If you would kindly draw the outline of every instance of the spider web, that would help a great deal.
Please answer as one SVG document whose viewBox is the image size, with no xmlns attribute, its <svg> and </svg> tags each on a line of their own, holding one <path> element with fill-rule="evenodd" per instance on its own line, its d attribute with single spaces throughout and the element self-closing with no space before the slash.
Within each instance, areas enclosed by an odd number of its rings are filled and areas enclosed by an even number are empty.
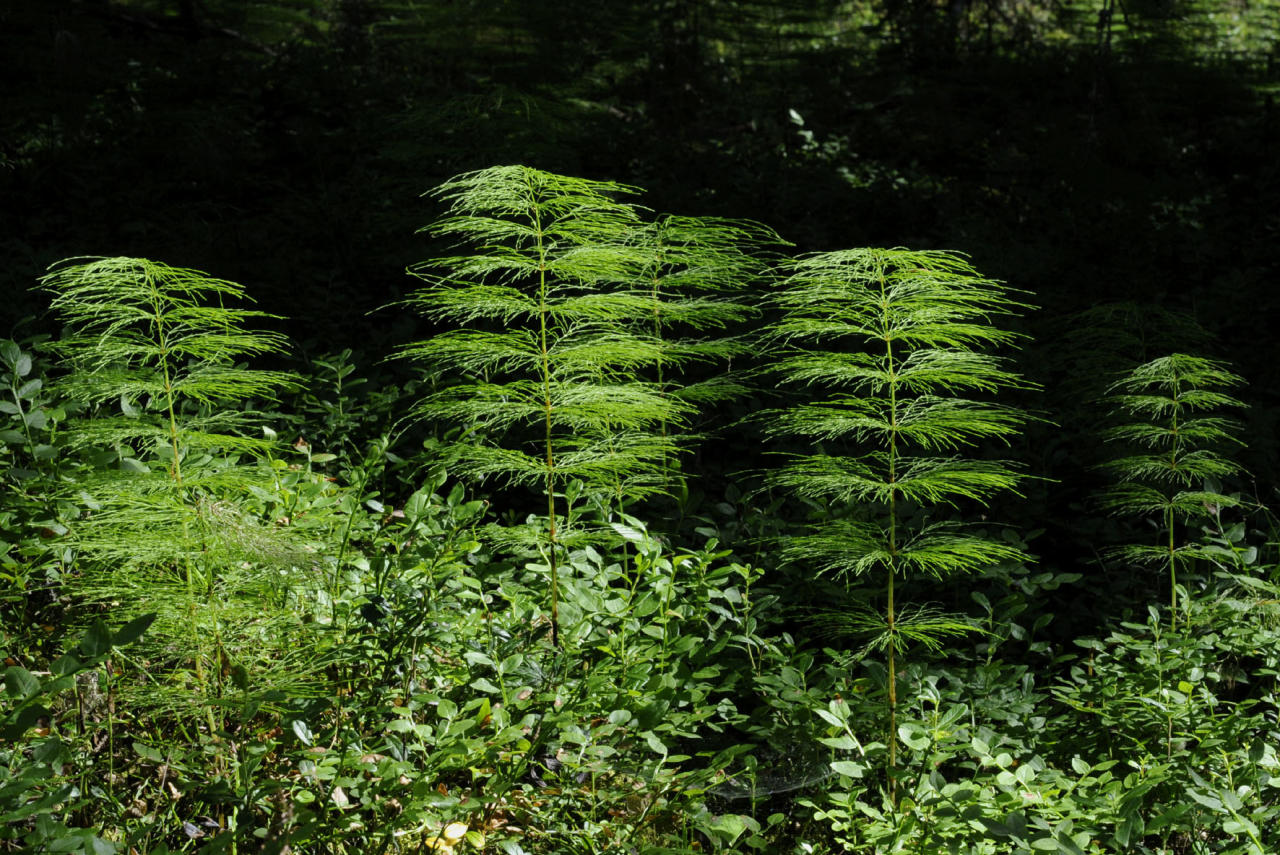
<svg viewBox="0 0 1280 855">
<path fill-rule="evenodd" d="M 756 761 L 755 769 L 745 769 L 709 790 L 712 795 L 729 802 L 749 800 L 755 801 L 808 788 L 824 781 L 835 774 L 830 765 L 829 752 L 811 743 L 798 741 L 780 742 L 758 747 L 751 752 Z"/>
</svg>

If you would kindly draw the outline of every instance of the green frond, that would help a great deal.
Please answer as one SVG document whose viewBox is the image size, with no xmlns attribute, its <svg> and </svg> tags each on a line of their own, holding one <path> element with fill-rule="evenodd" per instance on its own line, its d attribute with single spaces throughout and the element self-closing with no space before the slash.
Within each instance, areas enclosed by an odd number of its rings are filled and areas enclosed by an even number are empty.
<svg viewBox="0 0 1280 855">
<path fill-rule="evenodd" d="M 412 410 L 413 417 L 469 428 L 476 428 L 486 432 L 507 430 L 516 425 L 529 425 L 546 412 L 541 396 L 541 385 L 532 381 L 514 381 L 505 384 L 479 383 L 451 387 L 435 392 L 416 403 Z"/>
<path fill-rule="evenodd" d="M 1007 562 L 1026 562 L 1032 560 L 1025 552 L 1004 541 L 967 534 L 956 525 L 932 525 L 913 533 L 899 550 L 895 560 L 896 570 L 904 576 L 919 574 L 940 579 Z"/>
<path fill-rule="evenodd" d="M 891 385 L 910 394 L 920 395 L 974 390 L 994 393 L 1003 388 L 1024 388 L 1029 385 L 1018 375 L 1002 368 L 1004 361 L 994 356 L 957 349 L 927 349 L 915 351 L 893 365 L 884 355 L 854 352 L 804 352 L 781 359 L 772 369 L 788 382 L 807 385 L 828 385 L 870 395 L 878 395 Z"/>
<path fill-rule="evenodd" d="M 1167 512 L 1173 512 L 1181 518 L 1188 519 L 1207 516 L 1211 508 L 1235 507 L 1241 504 L 1239 499 L 1214 492 L 1197 490 L 1169 493 L 1147 484 L 1122 482 L 1106 488 L 1099 497 L 1098 504 L 1102 510 L 1115 515 L 1163 516 Z"/>
<path fill-rule="evenodd" d="M 525 216 L 542 209 L 550 211 L 553 217 L 566 211 L 577 213 L 583 209 L 600 208 L 608 210 L 617 205 L 613 197 L 641 193 L 639 188 L 612 182 L 590 180 L 545 172 L 521 165 L 492 167 L 454 176 L 428 193 L 448 203 L 453 211 L 473 213 L 478 212 Z"/>
<path fill-rule="evenodd" d="M 245 400 L 253 398 L 274 400 L 281 391 L 297 387 L 300 379 L 292 373 L 264 370 L 247 370 L 224 363 L 204 363 L 178 373 L 170 384 L 170 391 L 179 398 L 204 404 L 218 404 Z"/>
<path fill-rule="evenodd" d="M 430 287 L 416 291 L 403 301 L 427 317 L 437 321 L 448 320 L 466 323 L 478 320 L 495 320 L 507 323 L 520 319 L 537 318 L 538 302 L 513 286 L 482 282 L 472 283 L 445 282 L 434 277 L 422 277 L 432 283 Z"/>
<path fill-rule="evenodd" d="M 846 519 L 836 519 L 826 523 L 811 534 L 793 536 L 783 541 L 779 555 L 784 564 L 807 568 L 814 576 L 857 577 L 888 566 L 891 555 L 885 534 L 877 525 Z"/>
<path fill-rule="evenodd" d="M 548 540 L 548 532 L 545 524 L 535 517 L 521 524 L 489 524 L 479 529 L 478 533 L 481 538 L 507 552 L 523 552 L 531 557 L 554 547 Z M 557 528 L 556 545 L 561 549 L 577 549 L 616 542 L 616 535 L 610 530 L 599 527 L 591 527 L 574 524 L 568 524 Z"/>
<path fill-rule="evenodd" d="M 1018 433 L 1020 428 L 1028 421 L 1028 416 L 1020 410 L 1000 405 L 957 398 L 943 398 L 932 396 L 920 396 L 906 401 L 898 417 L 896 429 L 899 436 L 918 447 L 931 451 L 951 451 L 987 438 L 1005 439 Z"/>
<path fill-rule="evenodd" d="M 758 314 L 758 310 L 750 306 L 727 299 L 706 297 L 690 298 L 675 297 L 660 293 L 655 301 L 653 295 L 649 296 L 647 307 L 650 319 L 664 329 L 680 326 L 696 332 L 724 328 L 748 319 Z M 670 283 L 674 288 L 682 283 Z"/>
<path fill-rule="evenodd" d="M 1172 552 L 1164 545 L 1127 544 L 1107 549 L 1105 553 L 1110 559 L 1138 566 L 1157 568 L 1167 566 L 1171 560 L 1178 567 L 1186 566 L 1202 555 L 1197 545 L 1184 545 L 1176 547 Z"/>
<path fill-rule="evenodd" d="M 983 631 L 973 621 L 962 615 L 946 613 L 932 605 L 922 604 L 911 604 L 901 610 L 894 625 L 895 635 L 894 641 L 900 653 L 905 652 L 909 643 L 917 643 L 935 652 L 941 650 L 945 641 Z"/>
<path fill-rule="evenodd" d="M 770 436 L 793 435 L 823 440 L 849 438 L 859 441 L 870 439 L 881 445 L 893 438 L 930 451 L 950 451 L 985 438 L 1006 438 L 1016 433 L 1029 418 L 1020 411 L 1012 408 L 961 399 L 921 396 L 895 401 L 847 397 L 839 400 L 797 406 L 773 415 L 765 430 Z"/>
<path fill-rule="evenodd" d="M 546 302 L 547 316 L 558 324 L 569 325 L 584 321 L 619 324 L 624 323 L 637 323 L 650 315 L 651 301 L 639 292 L 615 291 L 563 296 L 555 293 L 556 289 L 548 288 L 549 296 Z"/>
<path fill-rule="evenodd" d="M 663 394 L 651 384 L 632 382 L 610 383 L 590 375 L 554 380 L 543 383 L 536 380 L 517 380 L 506 383 L 476 383 L 451 387 L 430 395 L 415 406 L 414 413 L 419 417 L 482 428 L 487 431 L 510 429 L 519 426 L 537 427 L 549 419 L 552 426 L 573 433 L 642 428 L 663 422 L 678 424 L 692 409 L 690 405 Z"/>
<path fill-rule="evenodd" d="M 1129 481 L 1150 481 L 1163 485 L 1187 485 L 1201 481 L 1207 477 L 1222 478 L 1234 475 L 1242 471 L 1242 467 L 1235 462 L 1207 450 L 1199 450 L 1176 454 L 1164 454 L 1134 455 L 1103 463 L 1100 468 L 1112 472 L 1115 477 Z"/>
<path fill-rule="evenodd" d="M 933 525 L 913 533 L 898 548 L 891 548 L 887 531 L 874 524 L 847 520 L 834 520 L 824 524 L 811 534 L 789 538 L 780 550 L 784 563 L 807 567 L 816 575 L 829 575 L 839 578 L 865 575 L 873 571 L 892 571 L 903 578 L 923 575 L 939 579 L 1006 562 L 1030 561 L 1026 553 L 1003 541 L 969 535 L 953 525 Z"/>
<path fill-rule="evenodd" d="M 1180 391 L 1184 388 L 1195 389 L 1229 388 L 1244 385 L 1244 379 L 1230 371 L 1227 364 L 1183 353 L 1175 353 L 1151 360 L 1132 369 L 1112 386 L 1112 390 L 1140 391 L 1149 388 L 1163 389 L 1169 391 Z"/>
<path fill-rule="evenodd" d="M 848 655 L 850 660 L 862 659 L 873 652 L 883 652 L 889 645 L 888 627 L 884 615 L 860 603 L 847 603 L 835 607 L 815 609 L 807 614 L 810 622 L 818 635 L 844 642 L 859 642 L 858 646 Z"/>
<path fill-rule="evenodd" d="M 587 328 L 580 328 L 558 340 L 547 352 L 556 376 L 590 375 L 613 379 L 632 377 L 640 370 L 668 359 L 668 350 L 660 340 L 623 331 Z"/>
<path fill-rule="evenodd" d="M 847 503 L 855 501 L 885 501 L 893 491 L 893 485 L 887 483 L 874 464 L 879 461 L 872 455 L 870 462 L 859 458 L 822 455 L 800 456 L 792 455 L 793 463 L 767 473 L 764 478 L 769 486 L 783 488 L 803 497 L 838 503 Z"/>
<path fill-rule="evenodd" d="M 766 436 L 773 438 L 792 435 L 821 440 L 849 437 L 859 440 L 869 435 L 879 438 L 892 431 L 891 423 L 882 416 L 880 402 L 849 397 L 833 401 L 799 405 L 787 410 L 770 411 L 760 414 Z"/>
<path fill-rule="evenodd" d="M 513 330 L 501 333 L 476 330 L 452 330 L 437 335 L 429 339 L 402 347 L 398 353 L 403 357 L 431 364 L 447 365 L 467 374 L 485 374 L 498 371 L 529 370 L 539 364 L 541 357 L 536 340 L 531 332 L 524 330 Z"/>
<path fill-rule="evenodd" d="M 1115 408 L 1132 414 L 1155 418 L 1165 418 L 1175 413 L 1213 410 L 1222 407 L 1243 407 L 1242 401 L 1225 394 L 1208 390 L 1187 389 L 1180 392 L 1175 396 L 1152 394 L 1129 394 L 1112 396 L 1111 401 Z"/>
<path fill-rule="evenodd" d="M 678 367 L 688 364 L 709 364 L 728 361 L 732 359 L 750 354 L 752 350 L 750 343 L 742 337 L 722 337 L 711 339 L 675 339 L 659 340 L 664 364 Z"/>
<path fill-rule="evenodd" d="M 708 404 L 739 399 L 750 393 L 751 387 L 735 379 L 735 375 L 720 375 L 707 380 L 688 384 L 671 390 L 669 395 L 679 401 L 686 402 L 696 407 Z"/>
<path fill-rule="evenodd" d="M 892 343 L 908 350 L 921 348 L 962 349 L 984 346 L 1005 346 L 1015 344 L 1023 337 L 1019 334 L 989 326 L 983 323 L 964 321 L 953 317 L 953 313 L 919 310 L 908 315 L 883 313 L 872 309 L 856 310 L 846 307 L 816 305 L 815 299 L 796 300 L 796 306 L 787 306 L 784 302 L 781 308 L 788 312 L 786 319 L 776 324 L 770 334 L 771 339 L 789 343 L 808 341 L 816 343 L 846 340 L 861 341 L 876 340 Z"/>
<path fill-rule="evenodd" d="M 444 447 L 442 461 L 453 471 L 478 481 L 494 480 L 513 486 L 537 487 L 545 483 L 550 473 L 562 478 L 626 487 L 629 495 L 641 497 L 664 491 L 667 487 L 659 461 L 676 455 L 678 447 L 672 440 L 650 434 L 633 432 L 562 441 L 549 466 L 546 457 L 537 452 L 526 452 L 516 448 L 460 443 Z"/>
<path fill-rule="evenodd" d="M 1234 435 L 1240 428 L 1240 423 L 1232 419 L 1200 416 L 1182 420 L 1177 425 L 1169 424 L 1140 422 L 1117 426 L 1103 431 L 1103 438 L 1109 441 L 1127 442 L 1155 449 L 1170 449 L 1176 446 L 1192 447 L 1210 444 L 1244 444 Z"/>
<path fill-rule="evenodd" d="M 820 633 L 832 638 L 861 641 L 861 645 L 849 655 L 852 660 L 862 658 L 872 653 L 882 653 L 892 645 L 897 654 L 905 653 L 909 644 L 916 643 L 934 651 L 940 650 L 946 641 L 983 630 L 963 615 L 948 614 L 929 604 L 910 604 L 897 613 L 892 628 L 883 615 L 865 607 L 832 608 L 814 611 L 811 619 Z"/>
<path fill-rule="evenodd" d="M 1175 509 L 1189 516 L 1201 516 L 1214 513 L 1221 508 L 1241 507 L 1243 503 L 1240 498 L 1206 490 L 1191 490 L 1177 493 L 1171 498 Z"/>
<path fill-rule="evenodd" d="M 67 259 L 53 266 L 41 280 L 43 286 L 55 293 L 54 304 L 60 314 L 80 320 L 92 320 L 98 323 L 109 322 L 115 306 L 196 306 L 221 296 L 237 301 L 248 299 L 243 287 L 235 283 L 213 278 L 199 271 L 171 267 L 145 259 L 122 257 L 85 257 Z"/>
<path fill-rule="evenodd" d="M 1099 508 L 1106 512 L 1116 515 L 1137 514 L 1161 514 L 1171 507 L 1171 498 L 1160 490 L 1150 485 L 1131 483 L 1120 483 L 1105 488 L 1097 498 Z"/>
</svg>

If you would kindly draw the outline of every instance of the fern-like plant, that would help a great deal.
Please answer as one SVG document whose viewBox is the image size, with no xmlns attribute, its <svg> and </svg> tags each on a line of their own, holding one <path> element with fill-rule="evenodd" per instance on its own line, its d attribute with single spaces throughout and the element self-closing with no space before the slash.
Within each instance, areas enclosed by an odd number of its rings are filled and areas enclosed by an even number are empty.
<svg viewBox="0 0 1280 855">
<path fill-rule="evenodd" d="M 456 176 L 433 192 L 450 206 L 449 214 L 426 229 L 432 234 L 467 243 L 470 253 L 432 259 L 414 271 L 429 283 L 408 300 L 431 319 L 459 326 L 406 348 L 403 353 L 447 375 L 442 388 L 419 403 L 418 415 L 463 429 L 444 449 L 449 467 L 460 475 L 538 488 L 544 497 L 545 519 L 520 535 L 540 550 L 548 576 L 552 637 L 558 643 L 559 568 L 564 548 L 592 532 L 574 523 L 573 508 L 564 491 L 575 480 L 591 490 L 637 499 L 664 489 L 663 467 L 677 449 L 666 426 L 682 425 L 690 408 L 643 376 L 671 355 L 642 323 L 653 311 L 652 297 L 641 290 L 644 253 L 631 241 L 642 222 L 637 208 L 617 198 L 636 191 L 621 185 L 557 175 L 522 166 L 504 166 Z"/>
<path fill-rule="evenodd" d="M 969 621 L 923 605 L 903 607 L 898 589 L 902 581 L 940 579 L 1027 557 L 1017 548 L 954 522 L 929 520 L 940 508 L 967 500 L 983 503 L 996 492 L 1014 489 L 1023 476 L 1009 463 L 959 454 L 982 439 L 1008 440 L 1028 418 L 1022 411 L 977 397 L 1027 385 L 997 357 L 982 350 L 1015 342 L 1017 335 L 993 325 L 993 320 L 1024 308 L 1005 287 L 979 276 L 965 260 L 953 254 L 892 249 L 860 249 L 809 256 L 793 262 L 775 302 L 782 313 L 770 336 L 783 346 L 774 372 L 783 384 L 812 391 L 808 400 L 764 415 L 766 435 L 814 443 L 814 453 L 799 454 L 768 476 L 769 483 L 831 508 L 826 520 L 810 534 L 789 538 L 782 546 L 783 559 L 841 579 L 849 586 L 868 576 L 882 585 L 877 607 L 826 616 L 838 631 L 868 635 L 865 649 L 887 653 L 887 735 L 890 796 L 896 763 L 897 675 L 910 644 L 936 648 L 947 638 L 972 630 Z"/>
<path fill-rule="evenodd" d="M 662 392 L 701 406 L 723 402 L 748 392 L 739 379 L 723 367 L 750 351 L 750 344 L 740 337 L 723 335 L 725 329 L 758 314 L 758 309 L 747 301 L 746 286 L 763 281 L 771 272 L 765 258 L 766 248 L 786 243 L 768 227 L 749 221 L 665 215 L 637 229 L 630 242 L 638 249 L 642 267 L 639 278 L 650 301 L 650 316 L 645 323 L 662 352 L 652 369 L 652 379 Z M 681 372 L 691 363 L 712 363 L 719 369 L 698 382 L 686 382 Z"/>
<path fill-rule="evenodd" d="M 70 533 L 80 554 L 66 587 L 90 611 L 107 608 L 126 613 L 158 612 L 151 643 L 154 667 L 177 656 L 179 670 L 194 674 L 212 727 L 211 704 L 228 677 L 245 690 L 256 675 L 259 688 L 278 681 L 287 671 L 289 645 L 270 646 L 272 617 L 288 619 L 278 599 L 281 570 L 307 561 L 300 549 L 241 510 L 238 500 L 263 479 L 245 462 L 266 451 L 268 440 L 250 435 L 255 423 L 244 407 L 245 399 L 268 397 L 293 382 L 289 374 L 245 368 L 235 360 L 282 351 L 285 341 L 278 334 L 247 329 L 246 323 L 268 317 L 265 313 L 226 305 L 245 298 L 240 285 L 139 258 L 99 258 L 61 263 L 41 280 L 53 295 L 51 307 L 66 326 L 57 347 L 69 370 L 57 388 L 80 406 L 82 416 L 72 421 L 66 440 L 98 464 L 93 474 L 75 484 L 73 493 L 86 509 Z M 180 676 L 172 685 L 175 707 L 191 707 Z M 166 688 L 158 678 L 150 696 L 163 698 Z"/>
<path fill-rule="evenodd" d="M 1219 452 L 1223 448 L 1243 445 L 1235 435 L 1239 424 L 1216 413 L 1224 408 L 1244 406 L 1226 391 L 1244 382 L 1222 363 L 1177 352 L 1149 361 L 1131 370 L 1113 385 L 1108 401 L 1117 416 L 1136 419 L 1104 430 L 1104 439 L 1129 445 L 1133 452 L 1102 465 L 1117 481 L 1102 495 L 1101 506 L 1111 514 L 1155 517 L 1160 533 L 1159 544 L 1127 544 L 1112 551 L 1114 555 L 1134 563 L 1165 568 L 1170 585 L 1170 626 L 1177 628 L 1179 605 L 1178 569 L 1203 553 L 1196 543 L 1179 543 L 1177 524 L 1213 515 L 1213 509 L 1238 505 L 1240 501 L 1213 488 L 1223 478 L 1238 474 L 1242 467 Z"/>
</svg>

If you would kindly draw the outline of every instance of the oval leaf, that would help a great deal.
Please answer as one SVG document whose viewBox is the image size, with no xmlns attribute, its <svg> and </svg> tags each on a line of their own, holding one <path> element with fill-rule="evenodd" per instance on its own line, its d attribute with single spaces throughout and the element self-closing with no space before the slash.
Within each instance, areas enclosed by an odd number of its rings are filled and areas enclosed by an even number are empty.
<svg viewBox="0 0 1280 855">
<path fill-rule="evenodd" d="M 116 647 L 124 646 L 138 639 L 151 625 L 157 617 L 156 613 L 148 613 L 131 621 L 119 630 L 115 635 L 112 642 Z"/>
<path fill-rule="evenodd" d="M 81 638 L 79 649 L 82 655 L 91 659 L 104 656 L 110 652 L 112 645 L 112 636 L 106 624 L 101 620 L 96 620 Z"/>
</svg>

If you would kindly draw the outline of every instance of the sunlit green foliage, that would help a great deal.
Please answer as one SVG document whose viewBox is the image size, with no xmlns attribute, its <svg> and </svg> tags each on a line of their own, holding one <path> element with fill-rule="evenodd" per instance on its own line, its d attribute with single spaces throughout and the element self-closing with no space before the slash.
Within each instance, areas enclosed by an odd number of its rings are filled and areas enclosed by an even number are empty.
<svg viewBox="0 0 1280 855">
<path fill-rule="evenodd" d="M 1179 608 L 1178 568 L 1205 554 L 1196 539 L 1180 542 L 1176 524 L 1216 516 L 1220 509 L 1240 505 L 1239 499 L 1221 492 L 1221 480 L 1241 473 L 1241 466 L 1222 453 L 1223 449 L 1242 444 L 1236 437 L 1238 422 L 1216 414 L 1224 408 L 1241 407 L 1243 403 L 1222 390 L 1241 385 L 1244 381 L 1220 363 L 1197 356 L 1176 353 L 1140 364 L 1113 385 L 1109 401 L 1117 415 L 1135 420 L 1110 427 L 1102 435 L 1107 440 L 1134 450 L 1131 454 L 1111 460 L 1102 466 L 1116 481 L 1099 499 L 1102 508 L 1113 514 L 1156 518 L 1161 543 L 1131 544 L 1115 549 L 1113 555 L 1122 561 L 1163 567 L 1170 584 L 1170 622 L 1176 628 Z"/>
<path fill-rule="evenodd" d="M 240 285 L 142 259 L 108 258 L 60 264 L 41 280 L 66 331 L 55 347 L 70 370 L 56 385 L 82 414 L 68 423 L 65 444 L 89 463 L 64 490 L 84 508 L 69 532 L 78 554 L 64 584 L 82 610 L 112 609 L 117 614 L 159 613 L 147 654 L 178 669 L 144 693 L 147 700 L 186 714 L 204 708 L 234 689 L 257 694 L 307 683 L 310 668 L 284 636 L 297 630 L 297 618 L 286 605 L 311 569 L 312 558 L 302 544 L 243 510 L 250 490 L 272 488 L 271 478 L 251 463 L 271 450 L 246 403 L 272 394 L 294 382 L 286 373 L 245 368 L 238 360 L 283 350 L 281 336 L 246 328 L 265 314 L 226 305 L 244 298 Z M 194 691 L 181 675 L 188 668 L 195 681 Z"/>
<path fill-rule="evenodd" d="M 768 475 L 768 482 L 831 508 L 829 516 L 811 532 L 783 541 L 781 559 L 853 585 L 869 574 L 882 580 L 884 593 L 876 609 L 860 607 L 850 614 L 826 614 L 826 626 L 867 640 L 864 649 L 888 651 L 887 746 L 891 777 L 897 752 L 897 675 L 901 656 L 913 642 L 933 649 L 973 628 L 963 617 L 924 607 L 903 608 L 897 598 L 899 581 L 973 573 L 997 563 L 1027 560 L 1027 555 L 1008 543 L 945 521 L 907 522 L 913 508 L 986 500 L 997 492 L 1014 489 L 1023 476 L 1008 462 L 960 457 L 956 452 L 987 439 L 1008 440 L 1028 418 L 1008 405 L 966 396 L 1026 386 L 1004 361 L 980 349 L 1013 343 L 1017 336 L 992 324 L 1023 307 L 1005 287 L 980 277 L 962 258 L 944 253 L 867 249 L 820 254 L 794 261 L 775 301 L 784 314 L 768 334 L 783 345 L 775 370 L 784 383 L 812 391 L 812 396 L 788 409 L 766 413 L 761 422 L 768 437 L 799 437 L 819 446 L 815 454 L 801 455 Z"/>
</svg>

